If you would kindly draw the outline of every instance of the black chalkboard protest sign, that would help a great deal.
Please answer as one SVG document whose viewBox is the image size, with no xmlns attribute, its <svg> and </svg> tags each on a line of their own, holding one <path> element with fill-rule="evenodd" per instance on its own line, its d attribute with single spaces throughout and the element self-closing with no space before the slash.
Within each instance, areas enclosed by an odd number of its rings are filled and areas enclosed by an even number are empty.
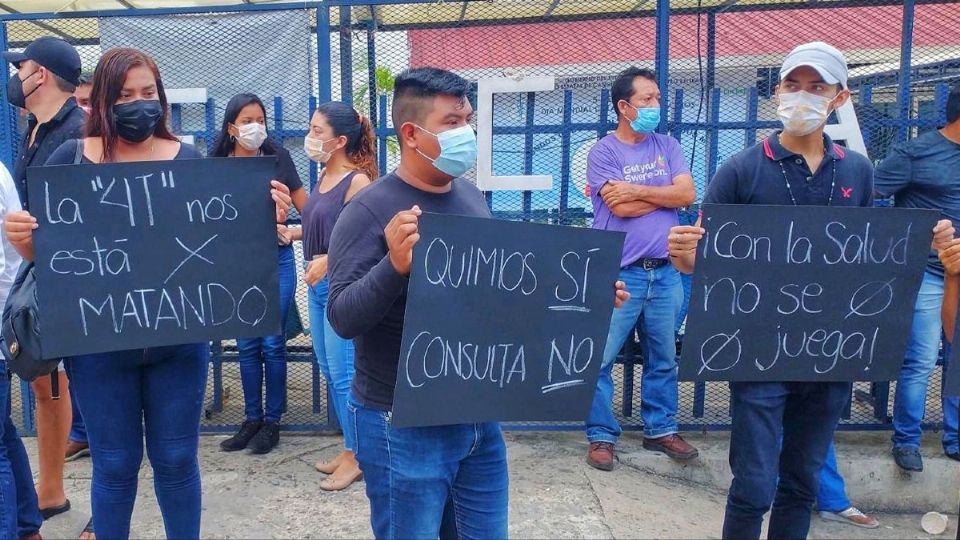
<svg viewBox="0 0 960 540">
<path fill-rule="evenodd" d="M 615 299 L 614 284 L 618 275 L 624 235 L 599 230 L 425 213 L 419 220 L 420 238 L 414 249 L 391 424 L 400 427 L 440 425 L 489 421 L 582 421 L 586 417 L 595 389 Z"/>
<path fill-rule="evenodd" d="M 940 212 L 914 209 L 703 205 L 703 225 L 707 232 L 698 248 L 679 375 L 684 380 L 771 381 L 890 381 L 898 376 L 908 338 L 915 303 L 930 248 L 932 231 Z"/>
<path fill-rule="evenodd" d="M 28 169 L 30 207 L 39 224 L 33 236 L 43 355 L 48 358 L 239 337 L 256 337 L 280 333 L 275 205 L 269 195 L 275 160 L 269 157 L 204 159 L 53 166 Z"/>
</svg>

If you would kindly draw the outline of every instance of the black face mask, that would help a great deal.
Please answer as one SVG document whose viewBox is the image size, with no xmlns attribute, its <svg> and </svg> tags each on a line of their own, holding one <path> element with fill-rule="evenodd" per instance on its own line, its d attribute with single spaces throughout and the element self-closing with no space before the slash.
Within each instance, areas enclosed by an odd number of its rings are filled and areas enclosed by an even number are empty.
<svg viewBox="0 0 960 540">
<path fill-rule="evenodd" d="M 13 105 L 20 108 L 26 108 L 26 98 L 33 94 L 39 87 L 39 85 L 35 87 L 30 93 L 25 95 L 23 91 L 23 82 L 37 74 L 40 70 L 37 70 L 24 79 L 20 79 L 18 73 L 14 73 L 8 80 L 7 87 L 8 101 Z"/>
<path fill-rule="evenodd" d="M 122 139 L 136 143 L 144 141 L 153 134 L 162 114 L 162 108 L 159 100 L 139 100 L 131 102 L 113 105 L 114 122 L 119 135 Z"/>
</svg>

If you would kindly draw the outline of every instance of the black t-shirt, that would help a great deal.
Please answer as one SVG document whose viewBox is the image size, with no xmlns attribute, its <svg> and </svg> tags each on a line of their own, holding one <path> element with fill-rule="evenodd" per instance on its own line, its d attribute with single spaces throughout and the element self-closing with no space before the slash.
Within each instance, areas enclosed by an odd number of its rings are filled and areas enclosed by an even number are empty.
<svg viewBox="0 0 960 540">
<path fill-rule="evenodd" d="M 86 115 L 83 110 L 78 107 L 75 98 L 69 97 L 53 118 L 39 126 L 33 144 L 28 146 L 30 134 L 37 124 L 36 118 L 31 115 L 27 129 L 20 144 L 18 158 L 15 165 L 13 178 L 24 210 L 28 209 L 28 199 L 26 181 L 26 169 L 29 167 L 44 166 L 55 151 L 66 141 L 82 137 L 86 120 Z"/>
<path fill-rule="evenodd" d="M 286 185 L 289 189 L 291 193 L 303 187 L 303 185 L 289 151 L 285 148 L 279 145 L 272 145 L 276 151 L 275 178 Z"/>
<path fill-rule="evenodd" d="M 81 142 L 80 139 L 73 139 L 65 142 L 50 156 L 45 165 L 61 165 L 74 164 L 77 151 L 77 145 Z M 184 159 L 198 159 L 204 157 L 193 145 L 181 143 L 180 149 L 173 159 L 177 160 Z M 82 163 L 94 163 L 84 155 L 81 160 Z"/>
<path fill-rule="evenodd" d="M 361 191 L 347 203 L 334 227 L 328 255 L 330 288 L 327 311 L 332 326 L 341 337 L 354 340 L 356 355 L 352 392 L 363 406 L 379 410 L 391 410 L 400 355 L 408 278 L 397 273 L 389 259 L 384 229 L 397 212 L 417 205 L 425 212 L 481 217 L 491 217 L 485 198 L 475 186 L 463 179 L 455 179 L 449 192 L 441 194 L 425 192 L 411 186 L 391 172 Z"/>
</svg>

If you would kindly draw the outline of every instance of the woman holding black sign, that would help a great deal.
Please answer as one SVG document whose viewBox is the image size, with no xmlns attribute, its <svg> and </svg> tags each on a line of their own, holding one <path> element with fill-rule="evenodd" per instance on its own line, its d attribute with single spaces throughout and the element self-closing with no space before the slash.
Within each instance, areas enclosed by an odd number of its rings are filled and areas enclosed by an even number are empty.
<svg viewBox="0 0 960 540">
<path fill-rule="evenodd" d="M 144 439 L 155 477 L 155 490 L 168 538 L 199 539 L 201 506 L 200 472 L 197 455 L 209 350 L 208 342 L 185 344 L 70 357 L 71 383 L 86 421 L 93 466 L 92 505 L 96 534 L 103 538 L 128 538 L 143 453 Z M 47 161 L 47 165 L 191 159 L 203 157 L 193 146 L 180 143 L 167 127 L 168 105 L 157 64 L 149 56 L 133 48 L 109 49 L 98 62 L 94 77 L 86 139 L 66 141 Z M 5 228 L 7 236 L 24 259 L 33 260 L 32 232 L 38 221 L 27 212 L 8 214 Z M 271 192 L 281 218 L 291 203 L 288 188 L 274 180 Z"/>
<path fill-rule="evenodd" d="M 329 491 L 344 489 L 362 476 L 355 454 L 355 431 L 346 409 L 347 398 L 353 378 L 354 347 L 351 340 L 340 338 L 331 327 L 326 315 L 328 288 L 327 271 L 328 265 L 327 252 L 333 227 L 344 205 L 377 176 L 375 136 L 369 119 L 359 114 L 349 105 L 337 101 L 321 104 L 311 118 L 310 129 L 304 141 L 304 150 L 310 159 L 325 165 L 317 184 L 303 211 L 302 230 L 304 258 L 307 262 L 304 280 L 309 286 L 309 311 L 314 350 L 327 384 L 337 417 L 343 431 L 345 449 L 331 461 L 316 464 L 317 471 L 330 475 L 320 483 L 320 488 Z"/>
<path fill-rule="evenodd" d="M 245 405 L 245 420 L 235 435 L 221 442 L 221 449 L 230 452 L 249 448 L 255 454 L 269 453 L 279 443 L 279 423 L 283 410 L 287 374 L 286 357 L 286 335 L 282 334 L 258 338 L 238 338 L 239 365 Z M 278 143 L 268 138 L 266 128 L 266 111 L 263 102 L 254 94 L 245 93 L 234 96 L 227 104 L 220 134 L 215 143 L 212 157 L 247 157 L 272 156 L 276 158 L 275 177 L 289 189 L 295 207 L 300 211 L 307 202 L 307 195 L 289 152 Z M 286 328 L 286 316 L 289 312 L 296 288 L 296 273 L 292 232 L 283 224 L 277 223 L 281 324 L 281 329 Z M 261 395 L 266 384 L 266 411 Z"/>
</svg>

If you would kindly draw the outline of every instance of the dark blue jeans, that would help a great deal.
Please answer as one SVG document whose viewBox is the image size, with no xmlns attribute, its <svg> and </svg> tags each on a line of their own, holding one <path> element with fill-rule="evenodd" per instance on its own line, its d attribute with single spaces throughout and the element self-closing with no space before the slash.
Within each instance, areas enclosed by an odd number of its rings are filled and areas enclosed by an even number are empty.
<svg viewBox="0 0 960 540">
<path fill-rule="evenodd" d="M 951 453 L 960 452 L 960 396 L 947 396 L 945 390 L 946 376 L 949 366 L 949 362 L 952 351 L 952 344 L 944 338 L 943 345 L 943 364 L 941 380 L 941 393 L 943 417 L 943 423 L 944 427 L 943 432 L 942 442 L 945 453 Z"/>
<path fill-rule="evenodd" d="M 28 456 L 11 418 L 11 381 L 5 358 L 0 354 L 0 538 L 4 539 L 24 537 L 39 532 L 43 520 L 38 508 L 38 503 Z M 0 347 L 4 343 L 0 339 Z"/>
<path fill-rule="evenodd" d="M 365 478 L 367 496 L 370 502 L 371 522 L 375 537 L 379 539 L 437 539 L 443 526 L 444 537 L 454 532 L 459 539 L 502 539 L 507 537 L 508 495 L 508 477 L 505 443 L 498 423 L 468 424 L 415 428 L 395 428 L 391 426 L 390 412 L 363 408 L 351 395 L 347 405 L 356 430 L 356 455 Z"/>
<path fill-rule="evenodd" d="M 85 419 L 92 460 L 92 513 L 98 538 L 112 539 L 129 538 L 131 516 L 136 496 L 145 438 L 147 454 L 153 469 L 155 490 L 168 538 L 197 539 L 200 533 L 201 487 L 198 459 L 199 431 L 209 359 L 209 344 L 204 343 L 132 350 L 74 357 L 70 359 L 71 384 Z"/>
<path fill-rule="evenodd" d="M 840 382 L 739 382 L 730 384 L 732 407 L 732 424 L 729 460 L 734 477 L 728 494 L 723 529 L 723 539 L 759 539 L 764 514 L 772 508 L 768 535 L 770 539 L 805 539 L 809 530 L 811 513 L 818 489 L 818 479 L 842 412 L 851 393 L 851 384 Z"/>
<path fill-rule="evenodd" d="M 72 391 L 70 394 L 70 407 L 73 412 L 73 419 L 70 424 L 70 435 L 67 440 L 75 442 L 86 444 L 87 440 L 87 427 L 83 422 L 83 414 L 80 410 L 80 399 Z M 63 360 L 63 365 L 64 369 L 67 373 L 67 379 L 72 381 L 73 375 L 70 369 L 70 358 Z"/>
<path fill-rule="evenodd" d="M 241 381 L 244 395 L 246 419 L 250 421 L 262 421 L 279 422 L 283 412 L 287 376 L 286 339 L 284 331 L 288 314 L 295 292 L 297 280 L 293 247 L 285 246 L 278 249 L 281 322 L 282 334 L 258 338 L 237 338 Z M 266 413 L 264 415 L 263 394 L 264 381 L 266 385 Z"/>
</svg>

